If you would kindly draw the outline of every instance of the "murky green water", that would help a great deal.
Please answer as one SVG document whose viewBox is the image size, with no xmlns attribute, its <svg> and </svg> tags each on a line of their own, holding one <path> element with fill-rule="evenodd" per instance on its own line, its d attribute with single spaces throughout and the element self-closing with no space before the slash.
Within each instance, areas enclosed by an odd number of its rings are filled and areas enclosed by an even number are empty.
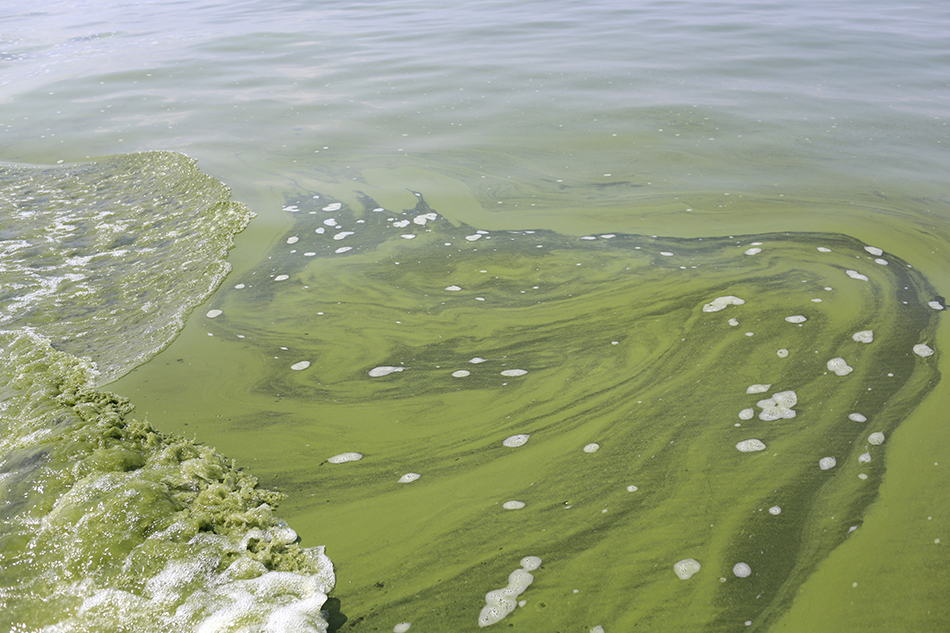
<svg viewBox="0 0 950 633">
<path fill-rule="evenodd" d="M 476 630 L 487 591 L 502 589 L 526 555 L 542 558 L 520 606 L 494 627 L 541 630 L 943 631 L 950 618 L 943 596 L 950 585 L 947 441 L 943 309 L 950 286 L 945 37 L 950 18 L 942 3 L 671 3 L 475 2 L 459 8 L 400 1 L 322 4 L 205 1 L 188 6 L 97 1 L 14 9 L 0 42 L 0 136 L 3 148 L 2 229 L 5 419 L 4 454 L 4 534 L 0 600 L 24 632 L 56 622 L 134 630 L 266 628 L 268 614 L 295 603 L 318 630 L 327 561 L 262 554 L 264 569 L 314 575 L 319 584 L 228 585 L 227 565 L 258 556 L 241 535 L 259 528 L 295 553 L 323 544 L 337 574 L 325 614 L 331 630 Z M 285 499 L 198 553 L 177 541 L 129 573 L 171 526 L 205 512 L 187 490 L 219 490 L 226 517 L 277 498 L 252 486 L 251 473 Z M 109 531 L 115 535 L 71 552 L 49 547 L 40 572 L 24 571 L 36 544 L 60 542 L 48 535 Z M 172 591 L 162 593 L 154 581 L 181 557 L 207 561 Z M 258 600 L 241 625 L 207 618 L 248 597 Z M 97 515 L 88 484 L 128 478 Z M 673 564 L 690 557 L 702 565 L 691 579 L 677 579 Z M 745 302 L 708 313 L 702 306 L 731 295 Z M 227 190 L 257 215 L 227 248 L 246 218 Z M 766 448 L 742 453 L 736 444 L 753 438 Z M 284 544 L 283 519 L 302 540 Z M 349 451 L 363 454 L 359 461 L 328 462 Z M 504 439 L 524 434 L 525 444 L 506 448 Z M 277 619 L 272 631 L 302 627 Z"/>
</svg>

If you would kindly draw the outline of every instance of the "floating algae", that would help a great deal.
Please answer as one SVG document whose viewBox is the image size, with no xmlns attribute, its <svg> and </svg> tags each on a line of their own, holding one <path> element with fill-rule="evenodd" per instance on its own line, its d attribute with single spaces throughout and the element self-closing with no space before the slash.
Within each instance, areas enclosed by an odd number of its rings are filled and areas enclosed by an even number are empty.
<svg viewBox="0 0 950 633">
<path fill-rule="evenodd" d="M 889 444 L 876 447 L 873 462 L 858 464 L 870 431 L 890 436 L 935 381 L 933 362 L 910 353 L 915 344 L 932 340 L 938 312 L 926 304 L 936 295 L 917 270 L 889 255 L 890 265 L 861 268 L 870 283 L 846 277 L 865 244 L 841 234 L 780 234 L 687 240 L 621 234 L 583 239 L 545 231 L 491 231 L 450 223 L 415 195 L 415 208 L 384 210 L 373 200 L 333 209 L 332 218 L 351 250 L 340 254 L 332 234 L 313 231 L 329 216 L 307 195 L 286 201 L 302 211 L 289 216 L 288 236 L 301 236 L 292 248 L 279 239 L 265 266 L 242 274 L 243 290 L 223 289 L 209 305 L 228 316 L 201 324 L 215 334 L 201 345 L 256 371 L 235 395 L 222 390 L 215 427 L 234 442 L 227 452 L 253 447 L 256 469 L 297 494 L 290 498 L 295 526 L 317 525 L 339 568 L 348 570 L 342 608 L 363 627 L 387 630 L 401 620 L 444 630 L 474 630 L 484 592 L 511 572 L 509 552 L 535 552 L 545 560 L 544 586 L 531 586 L 527 607 L 508 613 L 506 622 L 532 630 L 583 630 L 597 620 L 608 630 L 722 630 L 750 618 L 765 625 L 780 615 L 806 577 L 847 537 L 837 526 L 860 523 L 883 476 Z M 701 561 L 710 578 L 730 577 L 736 560 L 756 571 L 741 582 L 675 581 L 670 567 L 685 556 Z M 356 448 L 373 457 L 357 464 L 320 468 L 327 456 Z M 591 615 L 581 601 L 564 602 L 574 589 L 607 605 L 633 605 Z M 395 479 L 412 468 L 425 473 L 424 485 L 398 486 Z M 845 357 L 853 371 L 841 379 L 828 370 L 827 361 Z M 762 254 L 748 258 L 739 247 L 754 240 L 769 244 Z M 743 454 L 736 446 L 752 437 L 769 449 Z M 279 270 L 295 283 L 253 283 Z M 856 409 L 875 421 L 875 429 L 846 419 Z M 299 357 L 313 360 L 306 372 L 286 371 Z M 531 435 L 521 448 L 502 445 L 505 438 Z M 874 329 L 873 342 L 854 341 L 851 333 Z M 838 467 L 822 472 L 817 463 L 833 454 Z M 807 315 L 803 328 L 784 322 L 787 315 Z M 508 499 L 527 504 L 521 511 L 504 511 Z M 386 547 L 379 548 L 378 525 L 387 525 Z M 265 434 L 259 427 L 263 411 L 274 421 Z M 516 378 L 501 374 L 517 368 L 528 372 Z M 695 609 L 669 608 L 688 599 Z M 469 376 L 453 376 L 464 365 Z"/>
</svg>

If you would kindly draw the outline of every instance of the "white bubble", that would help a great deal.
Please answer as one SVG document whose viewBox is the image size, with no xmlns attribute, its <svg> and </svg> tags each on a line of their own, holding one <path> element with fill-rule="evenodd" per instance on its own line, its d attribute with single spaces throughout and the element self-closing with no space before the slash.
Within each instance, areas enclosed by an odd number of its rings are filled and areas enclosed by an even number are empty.
<svg viewBox="0 0 950 633">
<path fill-rule="evenodd" d="M 872 255 L 877 256 L 883 255 L 883 251 L 879 248 L 870 246 L 865 246 L 864 249 L 865 250 Z"/>
<path fill-rule="evenodd" d="M 742 305 L 746 302 L 742 299 L 731 295 L 716 298 L 711 302 L 704 305 L 702 309 L 703 312 L 716 312 L 726 308 L 728 305 Z"/>
<path fill-rule="evenodd" d="M 825 247 L 817 247 L 817 250 L 820 252 L 825 253 L 832 252 L 831 249 L 829 249 Z"/>
<path fill-rule="evenodd" d="M 865 452 L 858 457 L 859 464 L 863 463 L 867 463 L 871 461 L 871 456 L 869 452 Z"/>
<path fill-rule="evenodd" d="M 463 289 L 462 288 L 456 285 L 452 285 L 445 288 L 446 291 L 457 292 L 455 291 L 460 291 Z"/>
<path fill-rule="evenodd" d="M 335 240 L 340 240 L 344 239 L 349 236 L 354 234 L 354 232 L 350 231 L 343 231 L 334 235 L 333 238 Z"/>
<path fill-rule="evenodd" d="M 410 483 L 418 480 L 421 476 L 420 474 L 411 472 L 406 474 L 399 478 L 398 483 Z"/>
<path fill-rule="evenodd" d="M 337 464 L 355 461 L 362 459 L 363 455 L 357 452 L 345 452 L 347 453 L 342 453 L 329 458 L 327 461 L 333 464 Z"/>
<path fill-rule="evenodd" d="M 590 454 L 595 453 L 600 448 L 599 444 L 595 443 L 591 443 L 583 446 L 583 451 Z"/>
<path fill-rule="evenodd" d="M 470 235 L 464 237 L 468 241 L 474 241 L 479 240 L 482 236 L 479 234 L 474 234 Z"/>
<path fill-rule="evenodd" d="M 634 492 L 638 490 L 638 487 L 634 485 L 629 485 L 631 486 L 627 486 L 626 490 L 629 492 Z"/>
<path fill-rule="evenodd" d="M 851 278 L 858 280 L 868 281 L 868 277 L 853 270 L 847 270 L 846 273 Z"/>
<path fill-rule="evenodd" d="M 785 317 L 785 321 L 791 323 L 796 324 L 805 322 L 808 319 L 802 315 L 795 315 L 793 316 Z"/>
<path fill-rule="evenodd" d="M 407 622 L 396 624 L 393 629 L 393 633 L 406 633 L 411 628 L 411 623 Z"/>
<path fill-rule="evenodd" d="M 290 212 L 295 212 L 299 211 L 299 207 L 296 205 L 287 205 L 283 207 L 282 206 L 282 210 Z"/>
<path fill-rule="evenodd" d="M 319 228 L 315 229 L 315 233 L 320 234 L 322 234 L 321 235 L 325 233 L 325 229 L 322 227 L 317 227 Z"/>
<path fill-rule="evenodd" d="M 753 384 L 747 388 L 746 393 L 749 394 L 754 394 L 767 392 L 771 385 L 772 384 Z"/>
<path fill-rule="evenodd" d="M 750 576 L 752 572 L 751 568 L 747 563 L 741 562 L 734 565 L 733 572 L 736 577 L 742 578 L 746 578 Z"/>
<path fill-rule="evenodd" d="M 857 332 L 852 335 L 852 339 L 857 342 L 865 343 L 869 343 L 873 342 L 873 330 L 865 330 Z"/>
<path fill-rule="evenodd" d="M 745 251 L 745 255 L 755 255 L 761 252 L 763 250 L 760 248 L 755 247 L 757 248 L 751 248 Z"/>
<path fill-rule="evenodd" d="M 473 364 L 477 364 L 485 362 L 487 360 L 479 357 L 475 357 L 467 361 Z"/>
<path fill-rule="evenodd" d="M 769 513 L 773 515 L 777 515 L 781 514 L 782 510 L 782 508 L 781 507 L 776 505 L 769 508 Z"/>
<path fill-rule="evenodd" d="M 332 203 L 322 208 L 323 211 L 334 211 L 338 210 L 342 208 L 342 203 L 336 202 L 338 203 Z"/>
<path fill-rule="evenodd" d="M 836 459 L 833 457 L 825 457 L 819 460 L 819 466 L 821 470 L 827 470 L 836 467 Z"/>
<path fill-rule="evenodd" d="M 327 226 L 335 227 L 337 224 L 337 222 L 335 218 L 330 218 L 328 219 L 323 221 L 323 224 Z"/>
<path fill-rule="evenodd" d="M 937 301 L 930 301 L 929 303 L 928 301 L 928 306 L 935 310 L 942 310 L 946 308 L 939 302 Z"/>
<path fill-rule="evenodd" d="M 913 347 L 914 353 L 922 357 L 927 357 L 933 355 L 934 351 L 926 344 L 918 344 Z"/>
<path fill-rule="evenodd" d="M 528 556 L 521 559 L 520 564 L 522 568 L 528 571 L 533 571 L 539 568 L 542 562 L 542 559 L 536 556 Z"/>
<path fill-rule="evenodd" d="M 469 376 L 471 372 L 470 372 L 466 370 L 457 370 L 451 374 L 452 376 L 457 378 Z"/>
<path fill-rule="evenodd" d="M 729 325 L 732 326 L 738 326 L 739 324 L 738 320 L 734 318 L 730 318 L 728 322 Z"/>
<path fill-rule="evenodd" d="M 246 287 L 245 284 L 241 283 L 234 285 L 235 290 L 236 289 L 242 289 Z"/>
<path fill-rule="evenodd" d="M 337 248 L 334 252 L 338 254 L 346 252 L 352 250 L 352 247 L 348 246 L 344 246 L 344 247 Z"/>
<path fill-rule="evenodd" d="M 223 314 L 223 311 L 219 309 L 212 309 L 207 312 L 206 315 L 207 318 L 215 318 Z"/>
<path fill-rule="evenodd" d="M 674 573 L 682 580 L 688 579 L 691 577 L 701 569 L 701 564 L 693 558 L 687 558 L 679 561 L 673 565 Z"/>
<path fill-rule="evenodd" d="M 368 372 L 369 376 L 374 377 L 380 377 L 388 375 L 395 372 L 400 372 L 404 370 L 404 367 L 386 366 L 380 366 L 372 369 Z"/>
<path fill-rule="evenodd" d="M 848 365 L 844 359 L 840 357 L 833 358 L 827 362 L 827 369 L 833 372 L 839 376 L 844 376 L 852 372 L 853 368 Z"/>
<path fill-rule="evenodd" d="M 879 432 L 875 432 L 870 434 L 868 438 L 868 442 L 873 445 L 879 445 L 883 443 L 885 439 L 884 433 Z"/>
<path fill-rule="evenodd" d="M 589 633 L 605 633 L 605 629 L 600 625 L 597 625 L 591 628 Z"/>
<path fill-rule="evenodd" d="M 306 369 L 311 365 L 310 361 L 300 361 L 290 366 L 292 370 L 298 371 Z"/>
<path fill-rule="evenodd" d="M 515 500 L 511 500 L 504 503 L 502 507 L 507 510 L 514 510 L 523 509 L 527 505 L 523 502 Z"/>
<path fill-rule="evenodd" d="M 522 446 L 527 443 L 528 439 L 530 438 L 530 434 L 518 434 L 506 438 L 503 442 L 503 446 L 508 447 L 518 447 Z"/>
<path fill-rule="evenodd" d="M 888 261 L 884 259 L 880 258 L 878 258 L 874 260 L 876 264 L 883 265 L 888 265 Z"/>
<path fill-rule="evenodd" d="M 299 237 L 295 236 L 291 236 L 293 237 L 289 237 L 286 241 L 287 244 L 295 244 L 299 239 Z"/>
<path fill-rule="evenodd" d="M 427 221 L 433 221 L 437 219 L 437 213 L 428 213 L 426 214 L 422 214 L 413 218 L 413 223 L 420 225 L 425 225 Z"/>
<path fill-rule="evenodd" d="M 410 220 L 401 220 L 393 223 L 393 226 L 397 228 L 404 228 L 410 224 Z"/>
<path fill-rule="evenodd" d="M 754 409 L 750 408 L 746 408 L 739 412 L 738 417 L 743 420 L 751 420 L 754 416 Z"/>
<path fill-rule="evenodd" d="M 399 236 L 404 239 L 410 240 L 415 238 L 417 236 L 414 234 L 403 234 Z"/>
<path fill-rule="evenodd" d="M 782 358 L 786 358 L 789 354 L 789 350 L 785 348 L 780 348 L 776 353 L 778 357 Z"/>
<path fill-rule="evenodd" d="M 766 446 L 764 443 L 757 439 L 747 439 L 736 444 L 736 448 L 741 452 L 755 452 L 765 450 Z"/>
<path fill-rule="evenodd" d="M 528 372 L 522 369 L 511 369 L 509 370 L 505 370 L 501 372 L 501 375 L 508 377 L 516 377 L 526 375 Z"/>
<path fill-rule="evenodd" d="M 758 401 L 757 404 L 762 410 L 758 418 L 764 421 L 773 421 L 781 419 L 791 419 L 796 417 L 797 413 L 791 408 L 797 404 L 797 394 L 793 391 L 776 392 L 771 398 Z"/>
<path fill-rule="evenodd" d="M 274 279 L 274 281 L 281 281 L 289 279 L 289 275 L 283 274 L 281 275 L 277 275 Z"/>
</svg>

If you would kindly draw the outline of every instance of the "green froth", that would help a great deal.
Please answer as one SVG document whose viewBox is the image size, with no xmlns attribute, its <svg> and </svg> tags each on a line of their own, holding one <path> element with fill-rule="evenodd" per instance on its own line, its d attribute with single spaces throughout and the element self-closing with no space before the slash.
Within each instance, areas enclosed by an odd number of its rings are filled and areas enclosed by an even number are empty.
<svg viewBox="0 0 950 633">
<path fill-rule="evenodd" d="M 335 594 L 358 627 L 371 627 L 404 620 L 450 630 L 473 630 L 484 596 L 526 552 L 545 559 L 544 582 L 533 585 L 528 605 L 505 619 L 516 628 L 576 628 L 596 620 L 609 629 L 725 630 L 749 620 L 765 627 L 785 614 L 802 584 L 863 520 L 883 481 L 885 445 L 857 472 L 870 424 L 890 437 L 938 379 L 932 363 L 911 353 L 916 342 L 932 339 L 939 313 L 926 306 L 936 293 L 919 273 L 891 252 L 886 267 L 875 264 L 859 240 L 836 233 L 779 233 L 703 239 L 654 238 L 628 234 L 585 240 L 551 232 L 493 231 L 470 243 L 474 228 L 440 219 L 420 227 L 411 219 L 433 210 L 416 194 L 412 210 L 373 212 L 379 201 L 363 197 L 355 210 L 320 211 L 333 198 L 291 198 L 295 224 L 260 267 L 230 281 L 208 306 L 225 312 L 190 334 L 164 364 L 152 364 L 123 383 L 131 390 L 149 379 L 148 393 L 173 427 L 190 408 L 219 448 L 254 462 L 256 471 L 290 494 L 288 506 L 297 526 L 316 528 L 346 580 Z M 758 382 L 798 394 L 795 419 L 737 421 L 736 414 L 763 398 L 745 391 Z M 676 560 L 699 560 L 705 572 L 681 584 L 671 570 Z M 185 385 L 214 372 L 214 393 L 188 397 Z M 855 370 L 843 378 L 828 372 L 825 363 L 840 354 Z M 731 294 L 746 302 L 704 314 L 702 305 Z M 737 441 L 759 437 L 769 448 L 749 455 L 735 451 Z M 330 455 L 361 451 L 362 461 L 336 466 L 321 465 Z M 506 436 L 530 433 L 531 442 L 514 450 L 501 445 Z M 739 584 L 730 571 L 740 559 L 756 572 Z M 423 475 L 411 488 L 396 481 L 407 470 Z M 873 344 L 855 342 L 852 333 L 873 328 Z M 367 372 L 383 365 L 405 370 L 374 378 Z M 834 454 L 839 466 L 823 473 L 816 464 Z M 510 498 L 527 503 L 515 514 L 501 507 Z M 332 215 L 342 228 L 314 233 Z M 868 414 L 868 425 L 847 420 L 855 409 Z M 312 364 L 303 372 L 290 371 L 290 364 L 304 358 Z M 784 321 L 790 313 L 808 317 L 801 327 Z M 501 370 L 527 369 L 525 376 L 504 377 Z M 744 255 L 752 242 L 762 242 L 760 254 Z M 848 278 L 848 269 L 860 270 L 870 281 Z M 602 448 L 592 455 L 581 449 L 594 441 Z M 341 241 L 331 239 L 336 231 L 355 231 Z M 411 222 L 396 229 L 390 219 Z"/>
</svg>

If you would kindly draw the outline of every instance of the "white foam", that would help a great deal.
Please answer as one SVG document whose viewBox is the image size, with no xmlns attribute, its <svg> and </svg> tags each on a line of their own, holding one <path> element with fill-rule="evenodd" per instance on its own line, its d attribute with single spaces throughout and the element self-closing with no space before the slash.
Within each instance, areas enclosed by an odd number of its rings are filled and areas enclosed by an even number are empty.
<svg viewBox="0 0 950 633">
<path fill-rule="evenodd" d="M 337 248 L 334 252 L 338 254 L 346 252 L 352 250 L 352 247 L 348 246 L 344 246 L 344 247 Z"/>
<path fill-rule="evenodd" d="M 757 439 L 747 439 L 736 444 L 736 448 L 741 452 L 755 452 L 765 450 L 766 446 L 764 443 Z"/>
<path fill-rule="evenodd" d="M 746 393 L 749 394 L 755 394 L 767 392 L 771 385 L 772 384 L 753 384 L 747 388 Z"/>
<path fill-rule="evenodd" d="M 522 369 L 511 369 L 507 370 L 501 371 L 501 375 L 509 377 L 516 377 L 526 375 L 528 372 Z"/>
<path fill-rule="evenodd" d="M 529 434 L 518 434 L 506 438 L 503 442 L 503 446 L 512 448 L 522 446 L 527 443 L 530 436 Z"/>
<path fill-rule="evenodd" d="M 600 625 L 596 625 L 590 629 L 589 633 L 605 633 L 605 629 Z"/>
<path fill-rule="evenodd" d="M 833 372 L 839 376 L 844 376 L 852 372 L 853 368 L 849 366 L 845 360 L 839 356 L 828 361 L 826 366 L 828 370 Z"/>
<path fill-rule="evenodd" d="M 859 464 L 867 463 L 871 461 L 871 456 L 869 452 L 865 452 L 858 457 Z"/>
<path fill-rule="evenodd" d="M 591 443 L 583 446 L 583 452 L 591 454 L 597 452 L 600 448 L 599 444 L 595 443 Z"/>
<path fill-rule="evenodd" d="M 638 487 L 634 485 L 629 485 L 631 486 L 627 486 L 626 490 L 629 492 L 636 492 L 638 489 Z"/>
<path fill-rule="evenodd" d="M 869 343 L 873 342 L 873 330 L 865 330 L 857 332 L 852 335 L 852 339 L 857 342 L 865 343 Z"/>
<path fill-rule="evenodd" d="M 330 218 L 323 221 L 323 224 L 327 226 L 334 227 L 337 225 L 337 220 L 334 218 Z"/>
<path fill-rule="evenodd" d="M 856 422 L 866 422 L 867 418 L 863 415 L 859 413 L 855 412 L 848 415 L 849 419 Z"/>
<path fill-rule="evenodd" d="M 878 258 L 874 260 L 876 264 L 883 265 L 888 265 L 888 261 L 884 259 L 880 258 Z"/>
<path fill-rule="evenodd" d="M 782 513 L 782 509 L 781 507 L 776 505 L 769 508 L 769 513 L 776 516 Z"/>
<path fill-rule="evenodd" d="M 851 278 L 858 280 L 868 281 L 868 277 L 862 274 L 861 274 L 854 270 L 847 270 L 846 273 Z"/>
<path fill-rule="evenodd" d="M 458 378 L 465 377 L 469 376 L 471 372 L 470 372 L 466 370 L 458 370 L 450 374 L 454 377 Z"/>
<path fill-rule="evenodd" d="M 411 623 L 407 622 L 396 624 L 393 629 L 393 633 L 406 633 L 411 628 Z"/>
<path fill-rule="evenodd" d="M 741 562 L 734 565 L 733 570 L 733 574 L 737 577 L 742 578 L 746 578 L 750 576 L 752 572 L 751 568 L 747 563 Z"/>
<path fill-rule="evenodd" d="M 788 357 L 789 353 L 789 350 L 785 348 L 780 348 L 776 353 L 779 358 L 784 358 Z"/>
<path fill-rule="evenodd" d="M 315 229 L 315 233 L 319 234 L 323 234 L 327 231 L 322 227 L 317 227 L 319 228 Z"/>
<path fill-rule="evenodd" d="M 743 420 L 749 420 L 753 418 L 755 414 L 753 408 L 747 408 L 739 412 L 738 417 Z"/>
<path fill-rule="evenodd" d="M 323 211 L 334 211 L 338 210 L 342 208 L 342 203 L 336 202 L 338 203 L 332 203 L 322 208 Z"/>
<path fill-rule="evenodd" d="M 880 445 L 884 442 L 885 438 L 884 434 L 880 432 L 875 432 L 870 434 L 868 438 L 868 443 L 875 445 Z"/>
<path fill-rule="evenodd" d="M 245 284 L 241 283 L 234 285 L 235 290 L 236 289 L 242 289 L 246 287 Z"/>
<path fill-rule="evenodd" d="M 817 249 L 819 252 L 826 253 L 832 252 L 831 249 L 829 249 L 825 247 L 817 247 Z"/>
<path fill-rule="evenodd" d="M 470 235 L 464 237 L 468 241 L 474 241 L 479 240 L 482 236 L 479 234 L 474 234 Z"/>
<path fill-rule="evenodd" d="M 329 463 L 336 464 L 345 463 L 355 461 L 362 459 L 363 455 L 357 452 L 346 452 L 331 457 L 327 460 Z"/>
<path fill-rule="evenodd" d="M 530 572 L 535 570 L 541 565 L 541 558 L 530 556 L 521 560 L 522 568 L 511 573 L 508 578 L 508 584 L 505 588 L 488 592 L 485 597 L 486 605 L 480 612 L 478 622 L 480 627 L 488 626 L 499 622 L 515 609 L 517 605 L 516 598 L 532 584 L 534 577 Z"/>
<path fill-rule="evenodd" d="M 819 460 L 819 466 L 821 470 L 828 470 L 836 466 L 836 458 L 828 456 L 830 457 L 825 457 Z"/>
<path fill-rule="evenodd" d="M 755 247 L 757 248 L 752 248 L 748 249 L 745 251 L 745 255 L 755 255 L 761 253 L 762 249 Z"/>
<path fill-rule="evenodd" d="M 877 256 L 881 256 L 883 253 L 882 249 L 875 247 L 869 246 L 865 246 L 863 249 L 872 255 Z"/>
<path fill-rule="evenodd" d="M 728 322 L 729 325 L 732 326 L 738 326 L 739 324 L 738 320 L 734 318 L 730 318 Z"/>
<path fill-rule="evenodd" d="M 680 579 L 685 580 L 690 578 L 695 574 L 701 570 L 701 564 L 693 558 L 688 558 L 679 561 L 673 565 L 674 572 Z"/>
<path fill-rule="evenodd" d="M 467 361 L 473 364 L 477 364 L 485 362 L 487 360 L 479 357 L 475 357 Z"/>
<path fill-rule="evenodd" d="M 446 291 L 456 292 L 462 290 L 462 288 L 456 285 L 452 285 L 445 288 Z"/>
<path fill-rule="evenodd" d="M 934 351 L 926 344 L 918 344 L 913 347 L 914 353 L 922 357 L 927 357 L 933 355 Z"/>
<path fill-rule="evenodd" d="M 404 371 L 405 367 L 387 366 L 380 366 L 372 369 L 368 372 L 369 376 L 374 377 L 380 377 L 388 375 L 392 373 Z"/>
<path fill-rule="evenodd" d="M 296 371 L 300 371 L 306 369 L 311 365 L 310 361 L 301 361 L 291 365 L 291 369 Z"/>
<path fill-rule="evenodd" d="M 436 213 L 429 213 L 425 214 L 422 214 L 413 218 L 413 223 L 420 225 L 425 225 L 427 221 L 434 221 L 438 217 Z"/>
<path fill-rule="evenodd" d="M 393 223 L 393 226 L 397 228 L 404 228 L 408 226 L 409 226 L 410 222 L 409 220 L 401 220 Z"/>
<path fill-rule="evenodd" d="M 399 478 L 398 483 L 410 483 L 418 480 L 421 476 L 420 474 L 411 472 L 406 474 Z"/>
<path fill-rule="evenodd" d="M 212 309 L 207 312 L 206 315 L 207 318 L 215 318 L 223 314 L 223 311 L 219 309 Z"/>
<path fill-rule="evenodd" d="M 281 281 L 289 279 L 289 275 L 283 274 L 281 275 L 277 275 L 274 279 L 274 281 Z"/>
<path fill-rule="evenodd" d="M 502 507 L 507 510 L 514 510 L 523 509 L 527 505 L 523 502 L 515 500 L 511 500 L 504 503 Z"/>
<path fill-rule="evenodd" d="M 703 312 L 716 312 L 721 310 L 730 305 L 742 305 L 746 302 L 744 300 L 735 296 L 730 295 L 716 298 L 711 302 L 704 305 L 702 309 Z"/>
<path fill-rule="evenodd" d="M 935 310 L 942 310 L 946 308 L 939 302 L 937 301 L 930 301 L 929 303 L 928 301 L 928 306 Z"/>
<path fill-rule="evenodd" d="M 674 256 L 674 253 L 670 252 L 660 252 L 660 255 L 668 257 Z"/>
<path fill-rule="evenodd" d="M 399 236 L 404 239 L 410 240 L 415 238 L 417 236 L 414 234 L 403 234 Z"/>
<path fill-rule="evenodd" d="M 773 421 L 781 419 L 791 419 L 797 416 L 796 412 L 791 408 L 797 404 L 797 394 L 793 391 L 776 392 L 771 398 L 758 401 L 757 406 L 762 409 L 758 419 L 765 421 Z"/>
<path fill-rule="evenodd" d="M 299 237 L 295 236 L 291 236 L 293 237 L 289 237 L 286 241 L 287 244 L 295 244 L 298 240 L 299 242 Z"/>
<path fill-rule="evenodd" d="M 340 240 L 344 239 L 349 236 L 354 234 L 354 232 L 350 231 L 341 231 L 333 236 L 334 241 L 335 240 Z"/>
<path fill-rule="evenodd" d="M 797 324 L 805 322 L 808 319 L 802 315 L 795 315 L 793 316 L 785 317 L 785 321 L 790 323 Z"/>
</svg>

